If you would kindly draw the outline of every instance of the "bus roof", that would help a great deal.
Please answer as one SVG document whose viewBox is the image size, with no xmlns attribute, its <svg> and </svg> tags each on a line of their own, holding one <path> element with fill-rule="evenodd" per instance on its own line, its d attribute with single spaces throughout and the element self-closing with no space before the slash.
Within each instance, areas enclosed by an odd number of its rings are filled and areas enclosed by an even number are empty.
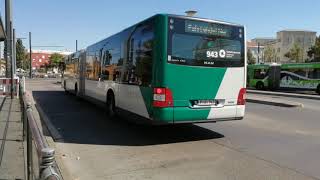
<svg viewBox="0 0 320 180">
<path fill-rule="evenodd" d="M 287 64 L 283 64 L 282 63 L 281 68 L 286 69 L 291 69 L 306 68 L 320 68 L 320 64 L 319 62 L 317 63 L 297 63 Z"/>
<path fill-rule="evenodd" d="M 281 68 L 284 69 L 296 69 L 303 68 L 301 69 L 306 68 L 320 68 L 320 62 L 315 62 L 313 63 L 295 63 L 281 64 Z M 263 69 L 261 68 L 265 69 L 270 67 L 271 66 L 273 65 L 269 64 L 257 64 L 255 65 L 248 65 L 249 68 L 258 69 Z"/>
<path fill-rule="evenodd" d="M 224 21 L 209 19 L 196 17 L 192 17 L 183 15 L 167 14 L 163 14 L 159 13 L 161 14 L 156 14 L 145 19 L 136 23 L 135 24 L 128 27 L 118 32 L 111 35 L 106 38 L 104 38 L 101 40 L 95 43 L 88 46 L 86 48 L 91 47 L 97 44 L 98 44 L 108 38 L 118 34 L 140 24 L 153 18 L 157 16 L 178 17 L 176 18 L 178 18 L 194 20 L 202 21 L 214 23 L 218 23 L 226 25 L 242 27 L 244 27 L 243 25 L 232 23 Z"/>
<path fill-rule="evenodd" d="M 248 65 L 248 68 L 257 69 L 266 69 L 270 67 L 270 65 L 268 64 L 257 64 L 253 65 Z"/>
</svg>

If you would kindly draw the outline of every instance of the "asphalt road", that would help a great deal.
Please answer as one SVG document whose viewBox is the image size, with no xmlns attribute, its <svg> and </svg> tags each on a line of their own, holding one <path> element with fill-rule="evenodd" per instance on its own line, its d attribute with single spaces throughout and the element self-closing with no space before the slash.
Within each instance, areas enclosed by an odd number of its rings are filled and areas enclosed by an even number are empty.
<svg viewBox="0 0 320 180">
<path fill-rule="evenodd" d="M 85 101 L 64 93 L 60 85 L 54 80 L 29 80 L 26 87 L 31 91 L 36 101 L 62 136 L 61 140 L 55 143 L 57 154 L 65 179 L 220 179 L 298 179 L 320 179 L 320 104 L 319 100 L 279 97 L 273 97 L 298 102 L 305 104 L 303 108 L 287 108 L 251 103 L 247 103 L 247 110 L 245 119 L 240 121 L 187 125 L 165 126 L 155 127 L 136 125 L 127 122 L 125 117 L 111 121 L 106 118 L 101 108 Z"/>
</svg>

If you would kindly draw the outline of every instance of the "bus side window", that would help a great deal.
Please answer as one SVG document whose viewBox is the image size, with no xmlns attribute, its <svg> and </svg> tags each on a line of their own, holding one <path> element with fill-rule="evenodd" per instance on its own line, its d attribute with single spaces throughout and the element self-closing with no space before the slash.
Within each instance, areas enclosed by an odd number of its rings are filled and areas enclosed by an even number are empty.
<svg viewBox="0 0 320 180">
<path fill-rule="evenodd" d="M 263 69 L 255 69 L 254 72 L 254 79 L 263 79 L 267 76 L 267 72 Z"/>
<path fill-rule="evenodd" d="M 310 79 L 320 79 L 320 69 L 310 69 L 308 76 Z"/>
<path fill-rule="evenodd" d="M 152 58 L 153 47 L 154 33 L 153 29 L 152 22 L 146 22 L 146 23 L 138 27 L 132 35 L 132 37 L 128 40 L 129 44 L 128 55 L 129 55 L 127 63 L 128 68 L 126 72 L 128 74 L 126 80 L 128 84 L 143 86 L 150 86 L 152 78 L 152 64 L 153 56 Z"/>
<path fill-rule="evenodd" d="M 113 75 L 113 81 L 119 82 L 120 80 L 120 75 L 121 75 L 119 71 L 118 70 L 114 72 Z"/>
<path fill-rule="evenodd" d="M 112 80 L 110 76 L 110 74 L 112 74 L 114 68 L 113 67 L 115 66 L 110 65 L 110 60 L 111 62 L 112 57 L 108 50 L 104 50 L 102 53 L 102 69 L 100 79 L 103 80 Z"/>
<path fill-rule="evenodd" d="M 296 76 L 289 74 L 288 73 L 288 77 L 293 80 L 300 80 L 300 78 Z"/>
</svg>

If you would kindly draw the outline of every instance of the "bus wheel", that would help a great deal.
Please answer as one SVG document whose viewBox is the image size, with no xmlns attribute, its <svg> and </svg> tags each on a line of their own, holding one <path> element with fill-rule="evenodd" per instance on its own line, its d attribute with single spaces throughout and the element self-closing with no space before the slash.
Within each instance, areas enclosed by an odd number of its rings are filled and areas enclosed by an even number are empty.
<svg viewBox="0 0 320 180">
<path fill-rule="evenodd" d="M 78 88 L 76 83 L 75 85 L 75 89 L 74 87 L 75 91 L 75 95 L 78 96 Z"/>
<path fill-rule="evenodd" d="M 317 87 L 316 91 L 320 96 L 320 83 Z"/>
<path fill-rule="evenodd" d="M 66 81 L 64 81 L 63 86 L 65 93 L 68 94 L 68 92 L 66 86 Z"/>
<path fill-rule="evenodd" d="M 113 118 L 115 115 L 115 101 L 114 96 L 112 92 L 108 92 L 106 106 L 106 113 L 109 118 Z"/>
<path fill-rule="evenodd" d="M 257 82 L 256 87 L 256 89 L 261 90 L 265 89 L 264 88 L 264 84 L 261 82 Z"/>
</svg>

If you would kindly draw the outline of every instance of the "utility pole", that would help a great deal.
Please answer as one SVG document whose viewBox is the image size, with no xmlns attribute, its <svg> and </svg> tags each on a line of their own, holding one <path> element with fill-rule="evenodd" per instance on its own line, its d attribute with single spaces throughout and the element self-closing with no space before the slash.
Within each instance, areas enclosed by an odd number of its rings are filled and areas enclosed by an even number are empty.
<svg viewBox="0 0 320 180">
<path fill-rule="evenodd" d="M 32 43 L 31 38 L 31 32 L 29 32 L 29 51 L 30 65 L 30 71 L 29 76 L 31 80 L 32 78 L 32 46 L 31 41 Z"/>
<path fill-rule="evenodd" d="M 0 43 L 0 77 L 2 74 L 1 68 L 2 60 L 2 48 L 1 50 L 2 46 L 1 48 L 1 41 Z"/>
<path fill-rule="evenodd" d="M 76 40 L 76 53 L 78 50 L 78 40 Z"/>
<path fill-rule="evenodd" d="M 5 16 L 6 20 L 5 21 L 6 31 L 6 35 L 7 37 L 5 43 L 5 51 L 4 56 L 6 63 L 6 76 L 7 78 L 10 77 L 10 69 L 11 65 L 10 58 L 12 58 L 12 1 L 10 0 L 5 0 Z"/>
<path fill-rule="evenodd" d="M 13 74 L 16 75 L 16 70 L 17 66 L 16 63 L 17 65 L 16 60 L 16 35 L 14 27 L 13 30 L 13 56 L 12 60 L 13 66 Z"/>
<path fill-rule="evenodd" d="M 11 50 L 11 61 L 10 66 L 11 64 L 11 99 L 14 99 L 14 83 L 15 85 L 14 80 L 14 60 L 13 45 L 13 41 L 12 37 L 13 39 L 12 35 L 10 40 Z M 12 29 L 12 21 L 10 24 L 10 29 Z"/>
</svg>

